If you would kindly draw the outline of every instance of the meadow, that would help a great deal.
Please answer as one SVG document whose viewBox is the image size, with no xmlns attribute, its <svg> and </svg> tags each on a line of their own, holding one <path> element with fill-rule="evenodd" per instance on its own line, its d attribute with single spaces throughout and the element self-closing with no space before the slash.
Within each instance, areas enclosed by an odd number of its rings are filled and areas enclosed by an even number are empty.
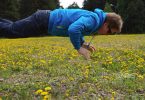
<svg viewBox="0 0 145 100">
<path fill-rule="evenodd" d="M 96 48 L 97 48 L 95 52 L 91 54 L 91 60 L 87 61 L 74 50 L 70 42 L 68 37 L 44 37 L 30 38 L 8 39 L 0 39 L 0 100 L 145 100 L 145 35 L 144 34 L 140 35 L 120 35 L 96 36 L 93 42 Z M 84 38 L 88 41 L 92 38 L 88 36 Z"/>
</svg>

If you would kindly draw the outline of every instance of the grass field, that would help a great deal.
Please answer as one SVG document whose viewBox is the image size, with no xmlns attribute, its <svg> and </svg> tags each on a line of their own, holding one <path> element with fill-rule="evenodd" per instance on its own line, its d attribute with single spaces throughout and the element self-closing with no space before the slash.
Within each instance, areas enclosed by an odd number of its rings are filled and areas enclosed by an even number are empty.
<svg viewBox="0 0 145 100">
<path fill-rule="evenodd" d="M 91 61 L 87 61 L 74 50 L 69 40 L 69 38 L 65 37 L 44 37 L 34 38 L 12 39 L 0 39 L 0 100 L 65 100 L 127 100 L 145 100 L 145 35 L 115 35 L 113 36 L 96 36 L 93 42 L 97 49 L 91 56 L 92 60 Z M 89 41 L 92 37 L 86 37 L 86 40 Z"/>
</svg>

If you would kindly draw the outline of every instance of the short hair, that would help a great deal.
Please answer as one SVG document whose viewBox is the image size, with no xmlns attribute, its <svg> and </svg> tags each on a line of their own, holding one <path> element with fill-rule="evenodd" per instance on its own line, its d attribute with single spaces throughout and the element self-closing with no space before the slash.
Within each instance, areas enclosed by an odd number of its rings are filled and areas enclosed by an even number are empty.
<svg viewBox="0 0 145 100">
<path fill-rule="evenodd" d="M 113 28 L 118 30 L 118 32 L 122 32 L 121 31 L 123 25 L 123 21 L 120 15 L 119 15 L 115 13 L 107 13 L 106 19 L 106 23 L 108 23 L 110 28 Z"/>
</svg>

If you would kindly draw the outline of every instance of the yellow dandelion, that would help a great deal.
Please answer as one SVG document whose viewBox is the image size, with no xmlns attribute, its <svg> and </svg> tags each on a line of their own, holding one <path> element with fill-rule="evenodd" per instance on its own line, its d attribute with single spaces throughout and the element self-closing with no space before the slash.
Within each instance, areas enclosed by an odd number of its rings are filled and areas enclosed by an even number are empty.
<svg viewBox="0 0 145 100">
<path fill-rule="evenodd" d="M 72 60 L 73 58 L 74 57 L 70 57 L 68 58 Z"/>
<path fill-rule="evenodd" d="M 51 94 L 47 95 L 46 94 L 43 98 L 43 100 L 51 100 Z"/>
<path fill-rule="evenodd" d="M 45 64 L 47 62 L 44 60 L 40 60 L 41 63 Z"/>
<path fill-rule="evenodd" d="M 112 64 L 112 61 L 107 62 L 110 64 Z"/>
<path fill-rule="evenodd" d="M 75 79 L 73 77 L 69 77 L 69 80 L 72 81 Z"/>
<path fill-rule="evenodd" d="M 69 93 L 65 93 L 65 94 L 68 98 L 69 94 Z"/>
<path fill-rule="evenodd" d="M 48 92 L 41 92 L 41 94 L 42 96 L 47 95 L 48 95 Z"/>
<path fill-rule="evenodd" d="M 113 98 L 112 96 L 111 100 L 115 100 L 114 96 Z"/>
<path fill-rule="evenodd" d="M 44 91 L 40 89 L 36 91 L 35 94 L 37 95 L 43 92 Z"/>
<path fill-rule="evenodd" d="M 103 100 L 100 98 L 98 98 L 98 100 Z"/>
<path fill-rule="evenodd" d="M 115 96 L 116 92 L 112 92 L 112 96 Z"/>
<path fill-rule="evenodd" d="M 77 57 L 78 55 L 76 53 L 72 53 L 72 57 Z"/>
<path fill-rule="evenodd" d="M 87 69 L 91 68 L 91 66 L 85 66 L 85 69 Z"/>
<path fill-rule="evenodd" d="M 144 79 L 144 76 L 142 75 L 138 75 L 138 77 L 140 80 Z"/>
<path fill-rule="evenodd" d="M 114 91 L 113 90 L 111 100 L 115 100 L 115 98 L 116 92 Z"/>
<path fill-rule="evenodd" d="M 103 76 L 103 80 L 104 79 L 110 80 L 111 78 L 108 76 Z"/>
<path fill-rule="evenodd" d="M 89 74 L 89 69 L 86 69 L 84 73 L 85 78 L 88 78 Z"/>
<path fill-rule="evenodd" d="M 45 95 L 44 98 L 44 99 L 48 99 L 49 97 L 49 95 Z"/>
<path fill-rule="evenodd" d="M 65 95 L 66 96 L 68 97 L 69 95 L 69 90 L 66 90 Z"/>
<path fill-rule="evenodd" d="M 143 58 L 139 58 L 138 61 L 138 63 L 143 63 L 144 61 L 144 59 Z"/>
<path fill-rule="evenodd" d="M 50 88 L 49 86 L 45 88 L 45 91 L 50 91 L 51 90 L 51 86 Z"/>
</svg>

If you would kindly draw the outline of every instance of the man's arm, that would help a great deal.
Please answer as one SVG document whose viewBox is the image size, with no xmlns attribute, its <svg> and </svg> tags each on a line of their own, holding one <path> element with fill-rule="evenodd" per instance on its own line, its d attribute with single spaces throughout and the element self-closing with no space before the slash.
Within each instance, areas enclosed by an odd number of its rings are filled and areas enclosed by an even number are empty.
<svg viewBox="0 0 145 100">
<path fill-rule="evenodd" d="M 90 59 L 90 53 L 87 48 L 82 47 L 83 43 L 85 42 L 83 38 L 83 34 L 82 33 L 86 31 L 90 31 L 91 32 L 93 30 L 95 23 L 94 19 L 90 17 L 82 17 L 80 18 L 69 26 L 68 32 L 70 37 L 71 42 L 76 50 L 77 50 L 79 54 L 83 55 L 86 59 Z"/>
<path fill-rule="evenodd" d="M 82 33 L 86 31 L 90 31 L 90 32 L 94 29 L 95 25 L 95 22 L 93 18 L 88 16 L 89 17 L 81 17 L 76 21 L 69 26 L 68 31 L 71 42 L 76 50 L 79 50 L 82 44 L 85 42 L 83 38 L 83 34 Z"/>
</svg>

